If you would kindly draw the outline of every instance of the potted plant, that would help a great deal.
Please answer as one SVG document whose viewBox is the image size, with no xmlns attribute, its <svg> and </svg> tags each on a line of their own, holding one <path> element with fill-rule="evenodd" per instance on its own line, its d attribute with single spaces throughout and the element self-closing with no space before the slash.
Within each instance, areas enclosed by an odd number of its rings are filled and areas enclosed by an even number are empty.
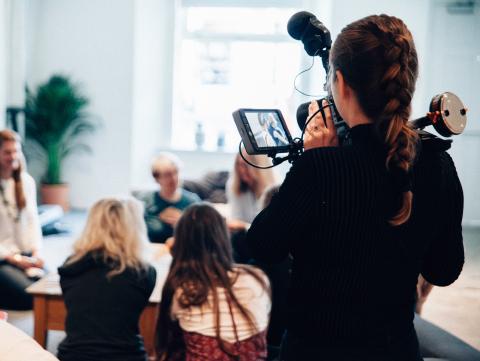
<svg viewBox="0 0 480 361">
<path fill-rule="evenodd" d="M 68 185 L 62 180 L 62 168 L 64 160 L 73 153 L 79 151 L 91 152 L 91 148 L 86 144 L 82 142 L 82 135 L 94 131 L 96 127 L 85 111 L 89 101 L 81 92 L 78 85 L 71 82 L 68 77 L 60 75 L 53 75 L 46 83 L 39 85 L 35 93 L 26 86 L 25 115 L 25 132 L 28 149 L 33 151 L 33 155 L 44 160 L 45 164 L 45 171 L 42 178 L 41 196 L 43 204 L 60 204 L 66 211 L 69 207 Z"/>
</svg>

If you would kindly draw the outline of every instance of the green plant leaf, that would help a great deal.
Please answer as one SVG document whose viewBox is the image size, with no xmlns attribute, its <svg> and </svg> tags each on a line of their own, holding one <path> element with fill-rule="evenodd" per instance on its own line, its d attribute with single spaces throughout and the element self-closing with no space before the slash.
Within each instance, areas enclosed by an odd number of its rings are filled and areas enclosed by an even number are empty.
<svg viewBox="0 0 480 361">
<path fill-rule="evenodd" d="M 26 122 L 26 137 L 29 142 L 36 145 L 31 147 L 33 153 L 38 156 L 42 153 L 47 162 L 43 182 L 51 184 L 62 183 L 62 161 L 69 155 L 76 151 L 91 151 L 90 147 L 82 142 L 84 135 L 94 132 L 97 126 L 85 111 L 89 103 L 88 99 L 83 95 L 78 85 L 71 82 L 68 77 L 61 75 L 54 75 L 45 83 L 39 85 L 34 93 L 26 86 L 25 114 Z"/>
<path fill-rule="evenodd" d="M 77 144 L 70 145 L 66 148 L 62 150 L 62 159 L 63 159 L 74 153 L 78 153 L 81 152 L 89 154 L 93 153 L 91 147 L 85 144 L 81 143 L 77 143 Z"/>
<path fill-rule="evenodd" d="M 46 152 L 44 148 L 36 141 L 32 139 L 27 138 L 23 146 L 25 154 L 26 154 L 28 159 L 26 160 L 32 159 L 36 159 L 40 161 L 45 162 L 47 158 Z"/>
</svg>

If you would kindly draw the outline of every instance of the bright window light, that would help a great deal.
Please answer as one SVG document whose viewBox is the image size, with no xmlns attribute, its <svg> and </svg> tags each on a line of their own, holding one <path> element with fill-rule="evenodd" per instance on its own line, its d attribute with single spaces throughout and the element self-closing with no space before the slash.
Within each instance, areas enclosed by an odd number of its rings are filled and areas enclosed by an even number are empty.
<svg viewBox="0 0 480 361">
<path fill-rule="evenodd" d="M 232 118 L 232 112 L 239 108 L 291 108 L 294 94 L 293 81 L 300 68 L 302 48 L 287 35 L 286 27 L 289 17 L 299 9 L 291 8 L 202 7 L 183 7 L 181 19 L 183 26 L 180 31 L 175 55 L 174 94 L 172 134 L 172 146 L 179 149 L 202 149 L 208 151 L 236 151 L 240 139 Z"/>
</svg>

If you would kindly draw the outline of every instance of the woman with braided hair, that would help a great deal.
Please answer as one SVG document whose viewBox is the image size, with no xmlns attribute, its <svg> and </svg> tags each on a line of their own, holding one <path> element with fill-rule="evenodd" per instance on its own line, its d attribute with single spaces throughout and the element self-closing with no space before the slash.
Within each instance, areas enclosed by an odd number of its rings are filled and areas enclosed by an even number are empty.
<svg viewBox="0 0 480 361">
<path fill-rule="evenodd" d="M 253 222 L 247 235 L 247 242 L 256 259 L 266 262 L 281 261 L 290 253 L 293 257 L 291 281 L 289 292 L 287 332 L 282 347 L 282 360 L 421 360 L 416 333 L 413 324 L 416 283 L 420 273 L 432 284 L 449 285 L 459 276 L 464 260 L 461 227 L 463 200 L 462 190 L 451 158 L 444 152 L 420 153 L 417 134 L 408 125 L 418 69 L 417 55 L 411 33 L 400 19 L 385 15 L 365 17 L 346 26 L 337 37 L 330 54 L 329 87 L 339 113 L 349 126 L 349 141 L 340 147 L 329 109 L 325 108 L 325 120 L 319 113 L 307 126 L 304 144 L 305 152 L 293 165 L 278 193 Z M 317 112 L 318 105 L 314 100 L 309 107 L 310 116 Z"/>
</svg>

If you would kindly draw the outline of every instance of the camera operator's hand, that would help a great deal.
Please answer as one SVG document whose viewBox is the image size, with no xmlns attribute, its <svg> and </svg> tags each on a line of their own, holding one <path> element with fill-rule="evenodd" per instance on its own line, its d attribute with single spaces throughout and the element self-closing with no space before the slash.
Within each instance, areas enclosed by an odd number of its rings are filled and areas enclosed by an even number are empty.
<svg viewBox="0 0 480 361">
<path fill-rule="evenodd" d="M 304 149 L 307 150 L 320 147 L 338 146 L 338 139 L 335 126 L 334 126 L 330 110 L 327 103 L 324 99 L 321 104 L 325 106 L 324 111 L 326 119 L 323 119 L 321 112 L 318 112 L 308 124 L 305 134 L 304 141 Z M 318 102 L 314 100 L 309 104 L 309 117 L 319 110 Z"/>
</svg>

